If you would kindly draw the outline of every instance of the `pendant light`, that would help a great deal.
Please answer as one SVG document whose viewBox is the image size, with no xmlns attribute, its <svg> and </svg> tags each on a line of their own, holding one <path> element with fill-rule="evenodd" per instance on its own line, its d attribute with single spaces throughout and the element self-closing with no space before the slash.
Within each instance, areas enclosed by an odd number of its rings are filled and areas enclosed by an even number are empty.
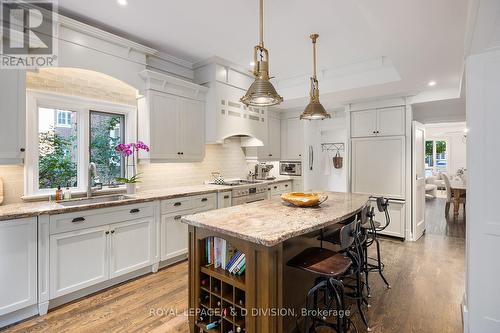
<svg viewBox="0 0 500 333">
<path fill-rule="evenodd" d="M 255 80 L 249 88 L 245 95 L 239 100 L 247 106 L 270 106 L 279 104 L 284 100 L 276 91 L 269 79 L 269 55 L 268 50 L 264 47 L 263 36 L 263 21 L 264 17 L 263 8 L 263 0 L 260 0 L 260 41 L 258 45 L 254 47 L 254 68 L 253 72 Z"/>
<path fill-rule="evenodd" d="M 319 90 L 317 77 L 316 72 L 316 42 L 319 35 L 317 34 L 311 34 L 310 37 L 312 39 L 313 49 L 313 77 L 310 78 L 311 83 L 310 94 L 310 101 L 301 115 L 299 119 L 316 120 L 322 120 L 326 118 L 331 118 L 331 115 L 327 113 L 325 109 L 321 104 L 319 100 Z"/>
</svg>

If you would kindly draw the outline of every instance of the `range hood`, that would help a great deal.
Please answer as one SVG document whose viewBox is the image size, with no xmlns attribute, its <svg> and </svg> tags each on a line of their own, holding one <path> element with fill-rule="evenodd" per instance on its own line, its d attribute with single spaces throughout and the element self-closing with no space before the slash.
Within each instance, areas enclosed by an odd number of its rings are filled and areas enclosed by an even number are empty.
<svg viewBox="0 0 500 333">
<path fill-rule="evenodd" d="M 249 72 L 225 61 L 219 58 L 214 58 L 210 61 L 195 65 L 195 72 L 194 79 L 195 83 L 202 85 L 208 88 L 208 92 L 206 96 L 206 144 L 222 144 L 226 138 L 239 138 L 241 142 L 242 147 L 256 147 L 263 146 L 267 139 L 268 115 L 268 111 L 266 107 L 259 107 L 247 106 L 240 102 L 240 97 L 245 93 L 245 89 L 252 83 L 253 78 Z"/>
</svg>

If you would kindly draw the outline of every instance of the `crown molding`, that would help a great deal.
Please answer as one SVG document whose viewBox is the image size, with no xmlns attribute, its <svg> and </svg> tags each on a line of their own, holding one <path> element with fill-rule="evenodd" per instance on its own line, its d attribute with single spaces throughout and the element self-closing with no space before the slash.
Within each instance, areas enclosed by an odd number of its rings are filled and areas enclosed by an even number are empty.
<svg viewBox="0 0 500 333">
<path fill-rule="evenodd" d="M 138 51 L 147 55 L 151 55 L 156 56 L 160 53 L 158 50 L 146 46 L 132 41 L 128 39 L 118 36 L 95 27 L 67 17 L 56 13 L 56 20 L 60 26 L 63 26 L 75 31 L 112 43 L 116 45 L 121 46 Z"/>
</svg>

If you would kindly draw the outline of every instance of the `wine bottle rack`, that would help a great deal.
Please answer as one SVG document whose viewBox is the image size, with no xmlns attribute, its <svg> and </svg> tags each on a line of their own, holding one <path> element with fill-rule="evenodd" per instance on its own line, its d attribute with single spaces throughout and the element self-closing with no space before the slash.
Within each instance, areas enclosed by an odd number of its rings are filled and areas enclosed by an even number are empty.
<svg viewBox="0 0 500 333">
<path fill-rule="evenodd" d="M 201 265 L 199 273 L 199 300 L 198 311 L 201 315 L 197 317 L 195 323 L 200 333 L 208 332 L 215 333 L 244 333 L 246 324 L 245 313 L 245 274 L 238 276 L 232 274 L 221 268 L 214 268 L 213 265 Z M 219 323 L 214 328 L 206 327 L 210 324 L 215 322 Z M 204 257 L 202 252 L 202 258 Z"/>
</svg>

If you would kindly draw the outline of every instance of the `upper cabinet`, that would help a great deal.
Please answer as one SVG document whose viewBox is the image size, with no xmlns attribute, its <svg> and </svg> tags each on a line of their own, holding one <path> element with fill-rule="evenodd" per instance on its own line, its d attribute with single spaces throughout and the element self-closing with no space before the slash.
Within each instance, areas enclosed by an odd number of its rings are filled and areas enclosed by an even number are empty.
<svg viewBox="0 0 500 333">
<path fill-rule="evenodd" d="M 405 135 L 405 129 L 406 125 L 405 118 L 405 106 L 399 106 L 397 107 L 393 107 L 359 111 L 355 111 L 351 112 L 351 137 L 389 136 Z"/>
<path fill-rule="evenodd" d="M 304 147 L 304 128 L 303 121 L 300 120 L 299 117 L 284 119 L 281 120 L 281 160 L 301 160 L 303 155 Z"/>
<path fill-rule="evenodd" d="M 23 164 L 25 145 L 25 134 L 26 102 L 25 71 L 12 69 L 10 70 L 3 70 L 0 79 L 0 115 L 1 119 L 0 126 L 0 164 Z"/>
<path fill-rule="evenodd" d="M 206 88 L 186 81 L 149 71 L 145 71 L 141 73 L 147 81 L 146 90 L 143 96 L 138 99 L 138 139 L 150 144 L 150 152 L 141 151 L 139 157 L 140 161 L 159 162 L 193 162 L 203 160 L 205 152 L 205 105 L 204 100 Z"/>
<path fill-rule="evenodd" d="M 256 148 L 257 150 L 257 159 L 260 161 L 276 161 L 280 160 L 281 156 L 281 123 L 279 118 L 279 114 L 274 114 L 270 113 L 268 119 L 268 138 L 264 145 Z"/>
</svg>

